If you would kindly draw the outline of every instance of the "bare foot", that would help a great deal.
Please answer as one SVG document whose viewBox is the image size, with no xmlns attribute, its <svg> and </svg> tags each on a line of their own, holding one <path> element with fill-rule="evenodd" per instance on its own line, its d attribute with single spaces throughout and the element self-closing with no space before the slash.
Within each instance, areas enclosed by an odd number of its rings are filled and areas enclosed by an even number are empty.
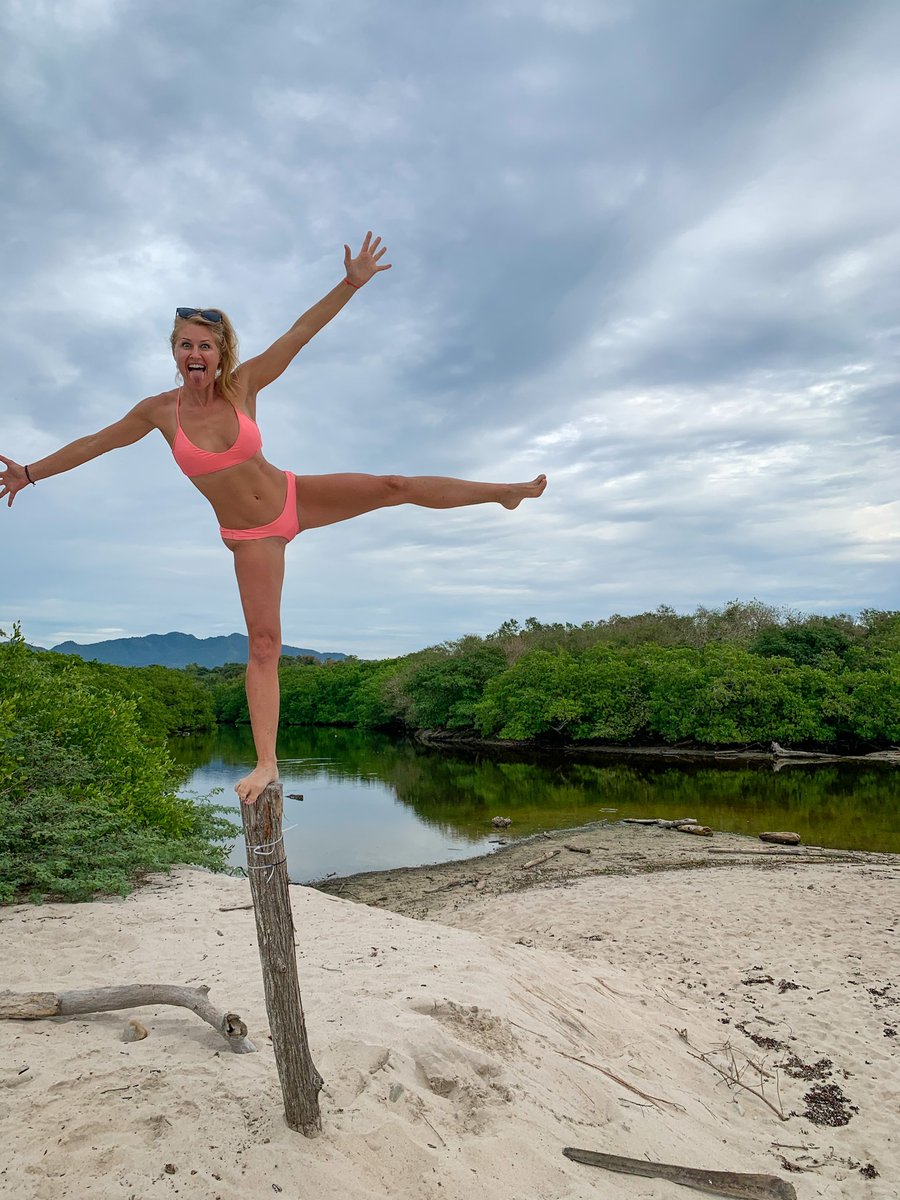
<svg viewBox="0 0 900 1200">
<path fill-rule="evenodd" d="M 253 804 L 267 785 L 278 780 L 279 776 L 277 765 L 273 764 L 259 764 L 250 774 L 239 781 L 234 788 L 242 803 Z"/>
<path fill-rule="evenodd" d="M 504 507 L 511 510 L 516 508 L 524 498 L 535 498 L 541 496 L 547 485 L 547 475 L 541 474 L 531 482 L 508 485 L 508 496 L 500 501 Z"/>
</svg>

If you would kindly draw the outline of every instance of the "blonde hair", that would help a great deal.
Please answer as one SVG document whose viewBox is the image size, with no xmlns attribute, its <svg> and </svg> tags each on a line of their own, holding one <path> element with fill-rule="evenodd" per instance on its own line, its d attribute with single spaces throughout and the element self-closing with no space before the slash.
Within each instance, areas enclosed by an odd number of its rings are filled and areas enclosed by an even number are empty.
<svg viewBox="0 0 900 1200">
<path fill-rule="evenodd" d="M 239 393 L 235 378 L 235 374 L 240 364 L 238 338 L 230 319 L 221 309 L 214 308 L 205 310 L 220 314 L 221 321 L 215 322 L 204 319 L 199 312 L 187 319 L 176 316 L 170 338 L 170 346 L 174 355 L 175 347 L 180 329 L 187 324 L 201 325 L 208 329 L 220 355 L 220 365 L 216 380 L 217 387 L 223 397 L 233 403 L 237 398 Z"/>
</svg>

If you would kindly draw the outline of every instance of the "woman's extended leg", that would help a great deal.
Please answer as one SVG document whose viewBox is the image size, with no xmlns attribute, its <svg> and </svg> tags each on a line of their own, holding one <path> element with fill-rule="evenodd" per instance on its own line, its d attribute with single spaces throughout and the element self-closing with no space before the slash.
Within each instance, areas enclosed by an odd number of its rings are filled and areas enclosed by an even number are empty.
<svg viewBox="0 0 900 1200">
<path fill-rule="evenodd" d="M 278 664 L 282 645 L 280 614 L 281 594 L 284 575 L 284 540 L 277 538 L 225 543 L 233 550 L 235 568 L 249 640 L 249 652 L 246 676 L 246 691 L 257 760 L 256 769 L 236 784 L 235 789 L 243 803 L 253 803 L 267 784 L 278 779 L 276 748 L 279 708 Z"/>
<path fill-rule="evenodd" d="M 546 476 L 542 475 L 527 483 L 511 484 L 482 483 L 435 476 L 408 477 L 395 475 L 383 476 L 347 473 L 313 476 L 296 476 L 298 515 L 301 529 L 311 529 L 348 519 L 379 508 L 408 504 L 437 509 L 445 509 L 491 502 L 499 503 L 513 510 L 525 498 L 540 496 L 546 487 Z"/>
</svg>

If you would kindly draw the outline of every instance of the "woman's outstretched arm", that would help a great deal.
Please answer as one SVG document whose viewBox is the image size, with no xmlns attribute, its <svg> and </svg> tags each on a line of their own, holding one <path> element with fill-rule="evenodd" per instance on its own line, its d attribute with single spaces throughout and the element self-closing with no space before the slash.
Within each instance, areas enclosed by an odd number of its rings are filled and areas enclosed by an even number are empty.
<svg viewBox="0 0 900 1200">
<path fill-rule="evenodd" d="M 300 316 L 291 328 L 265 351 L 241 365 L 238 372 L 246 379 L 249 395 L 253 396 L 261 389 L 279 377 L 297 354 L 328 322 L 332 320 L 357 291 L 377 273 L 390 269 L 391 264 L 381 264 L 380 260 L 386 252 L 386 247 L 380 246 L 381 240 L 368 231 L 358 256 L 352 257 L 349 245 L 344 246 L 345 278 L 324 297 Z"/>
<path fill-rule="evenodd" d="M 6 470 L 0 471 L 0 499 L 7 497 L 7 505 L 11 507 L 17 493 L 24 488 L 39 481 L 72 469 L 113 449 L 133 444 L 144 437 L 157 425 L 151 418 L 152 398 L 141 402 L 120 420 L 96 433 L 80 438 L 40 460 L 24 465 L 0 455 Z"/>
</svg>

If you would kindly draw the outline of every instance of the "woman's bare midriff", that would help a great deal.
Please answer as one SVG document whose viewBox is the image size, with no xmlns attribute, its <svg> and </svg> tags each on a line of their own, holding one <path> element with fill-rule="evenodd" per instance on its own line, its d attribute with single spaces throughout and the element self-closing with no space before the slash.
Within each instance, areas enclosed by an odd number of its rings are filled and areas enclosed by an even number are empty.
<svg viewBox="0 0 900 1200">
<path fill-rule="evenodd" d="M 249 461 L 217 472 L 194 477 L 191 481 L 212 505 L 220 526 L 232 529 L 249 529 L 268 524 L 279 516 L 284 507 L 287 491 L 287 483 L 284 471 L 267 462 L 261 453 Z"/>
</svg>

